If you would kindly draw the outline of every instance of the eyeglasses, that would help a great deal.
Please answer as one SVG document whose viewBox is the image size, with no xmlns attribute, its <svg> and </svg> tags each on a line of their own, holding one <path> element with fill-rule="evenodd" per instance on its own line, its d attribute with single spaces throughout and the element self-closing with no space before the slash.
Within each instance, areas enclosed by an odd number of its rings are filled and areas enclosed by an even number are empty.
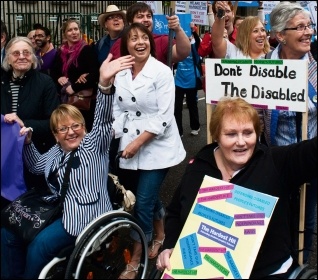
<svg viewBox="0 0 318 280">
<path fill-rule="evenodd" d="M 79 130 L 83 127 L 83 123 L 75 123 L 70 126 L 63 126 L 60 128 L 58 128 L 56 129 L 58 133 L 63 134 L 67 133 L 69 130 L 70 127 L 73 131 L 77 131 Z"/>
<path fill-rule="evenodd" d="M 31 54 L 31 52 L 27 50 L 22 50 L 24 51 L 14 51 L 9 54 L 13 55 L 14 57 L 18 57 L 22 54 L 24 57 L 29 57 Z"/>
<path fill-rule="evenodd" d="M 108 16 L 106 20 L 110 20 L 117 19 L 119 20 L 124 18 L 120 15 L 110 15 L 112 16 Z"/>
<path fill-rule="evenodd" d="M 299 32 L 302 32 L 308 28 L 308 29 L 313 30 L 315 28 L 316 24 L 310 23 L 312 24 L 304 25 L 299 25 L 296 27 L 291 28 L 287 28 L 283 29 L 284 31 L 289 30 L 295 30 Z"/>
<path fill-rule="evenodd" d="M 34 38 L 38 38 L 36 37 L 41 38 L 47 37 L 45 35 L 41 34 L 37 34 L 32 37 Z"/>
</svg>

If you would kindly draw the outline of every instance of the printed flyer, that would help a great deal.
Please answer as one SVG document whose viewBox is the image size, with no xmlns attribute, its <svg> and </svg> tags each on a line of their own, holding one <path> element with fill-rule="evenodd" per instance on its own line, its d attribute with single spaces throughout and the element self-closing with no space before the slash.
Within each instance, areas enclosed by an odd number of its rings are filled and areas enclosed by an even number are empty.
<svg viewBox="0 0 318 280">
<path fill-rule="evenodd" d="M 171 263 L 171 271 L 165 270 L 161 279 L 245 279 L 249 278 L 250 274 L 273 212 L 279 198 L 275 197 L 207 176 L 205 176 L 189 215 L 178 240 L 170 259 Z"/>
</svg>

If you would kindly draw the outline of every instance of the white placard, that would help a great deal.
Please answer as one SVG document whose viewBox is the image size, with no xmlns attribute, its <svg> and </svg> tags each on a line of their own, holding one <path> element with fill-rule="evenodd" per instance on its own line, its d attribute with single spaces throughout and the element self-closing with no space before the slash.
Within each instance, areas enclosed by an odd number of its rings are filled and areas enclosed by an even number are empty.
<svg viewBox="0 0 318 280">
<path fill-rule="evenodd" d="M 188 8 L 186 1 L 176 1 L 176 14 L 189 13 L 192 15 L 192 20 L 195 24 L 202 25 L 210 25 L 208 24 L 207 13 L 207 1 L 192 1 L 188 2 Z"/>
<path fill-rule="evenodd" d="M 162 1 L 136 1 L 139 2 L 143 2 L 149 5 L 150 6 L 153 13 L 154 14 L 162 14 Z"/>
<path fill-rule="evenodd" d="M 316 30 L 317 32 L 317 1 L 312 1 L 308 4 L 308 8 L 311 14 L 311 17 L 314 24 L 315 22 L 316 26 Z"/>
<path fill-rule="evenodd" d="M 262 109 L 272 109 L 302 112 L 306 112 L 307 107 L 306 103 L 308 94 L 308 64 L 306 60 L 275 60 L 263 59 L 259 60 L 243 59 L 205 59 L 206 75 L 206 103 L 211 104 L 217 103 L 219 99 L 225 96 L 232 97 L 240 97 L 244 99 L 255 107 Z"/>
<path fill-rule="evenodd" d="M 274 8 L 279 2 L 277 1 L 263 1 L 263 7 L 264 15 L 270 14 L 271 12 Z"/>
</svg>

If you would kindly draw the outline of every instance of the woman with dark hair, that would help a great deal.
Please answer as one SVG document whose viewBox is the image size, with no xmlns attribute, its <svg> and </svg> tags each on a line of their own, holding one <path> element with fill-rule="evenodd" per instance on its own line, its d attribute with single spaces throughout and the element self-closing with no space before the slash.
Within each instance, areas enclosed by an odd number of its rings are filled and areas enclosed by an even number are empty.
<svg viewBox="0 0 318 280">
<path fill-rule="evenodd" d="M 97 56 L 93 49 L 82 39 L 82 35 L 79 24 L 75 19 L 70 19 L 62 23 L 62 30 L 64 41 L 59 50 L 55 58 L 51 72 L 51 76 L 56 83 L 63 103 L 67 101 L 67 96 L 85 89 L 93 88 L 94 95 L 96 95 L 96 91 L 99 74 L 99 66 Z M 90 131 L 92 127 L 94 116 L 94 111 L 96 104 L 94 97 L 91 101 L 91 105 L 90 110 L 86 111 L 82 110 L 81 111 L 85 119 L 87 131 Z"/>
<path fill-rule="evenodd" d="M 114 137 L 120 139 L 119 150 L 123 152 L 119 164 L 120 169 L 119 176 L 120 181 L 129 189 L 134 189 L 136 196 L 136 202 L 134 210 L 134 215 L 145 234 L 148 242 L 153 242 L 149 249 L 149 258 L 155 258 L 164 240 L 164 233 L 163 220 L 165 212 L 159 197 L 160 188 L 169 168 L 178 164 L 185 158 L 185 151 L 178 130 L 174 115 L 175 86 L 173 74 L 170 68 L 155 58 L 155 45 L 152 33 L 141 23 L 132 23 L 124 32 L 121 38 L 121 57 L 111 62 L 118 64 L 118 71 L 114 80 L 115 91 L 113 113 L 115 119 L 113 125 Z M 134 240 L 134 248 L 130 263 L 119 277 L 125 279 L 133 279 L 137 276 L 142 249 L 138 235 L 132 231 L 131 235 Z M 130 69 L 122 70 L 126 66 L 125 57 L 130 57 L 135 61 Z M 103 81 L 103 71 L 100 71 L 100 79 L 104 82 L 98 87 L 102 90 L 109 84 L 110 79 Z M 153 241 L 153 230 L 155 237 Z"/>
</svg>

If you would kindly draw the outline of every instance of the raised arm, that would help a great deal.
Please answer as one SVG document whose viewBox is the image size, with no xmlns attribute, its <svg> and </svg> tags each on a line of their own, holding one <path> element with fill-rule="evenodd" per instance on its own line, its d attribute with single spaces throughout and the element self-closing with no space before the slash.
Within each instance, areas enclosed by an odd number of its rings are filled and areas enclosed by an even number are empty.
<svg viewBox="0 0 318 280">
<path fill-rule="evenodd" d="M 181 27 L 179 21 L 179 19 L 177 15 L 173 15 L 171 16 L 167 16 L 168 24 L 169 29 L 173 29 L 175 32 L 175 37 L 176 43 L 172 48 L 172 62 L 175 63 L 183 60 L 189 55 L 191 51 L 191 47 L 190 42 L 187 35 L 186 35 L 184 31 Z"/>
<path fill-rule="evenodd" d="M 212 48 L 214 53 L 215 58 L 224 58 L 226 54 L 227 46 L 226 40 L 223 37 L 224 30 L 225 26 L 225 17 L 220 17 L 216 16 L 211 31 Z M 223 1 L 218 1 L 216 5 L 217 12 L 220 8 L 224 11 L 226 10 L 226 6 L 221 2 Z"/>
</svg>

